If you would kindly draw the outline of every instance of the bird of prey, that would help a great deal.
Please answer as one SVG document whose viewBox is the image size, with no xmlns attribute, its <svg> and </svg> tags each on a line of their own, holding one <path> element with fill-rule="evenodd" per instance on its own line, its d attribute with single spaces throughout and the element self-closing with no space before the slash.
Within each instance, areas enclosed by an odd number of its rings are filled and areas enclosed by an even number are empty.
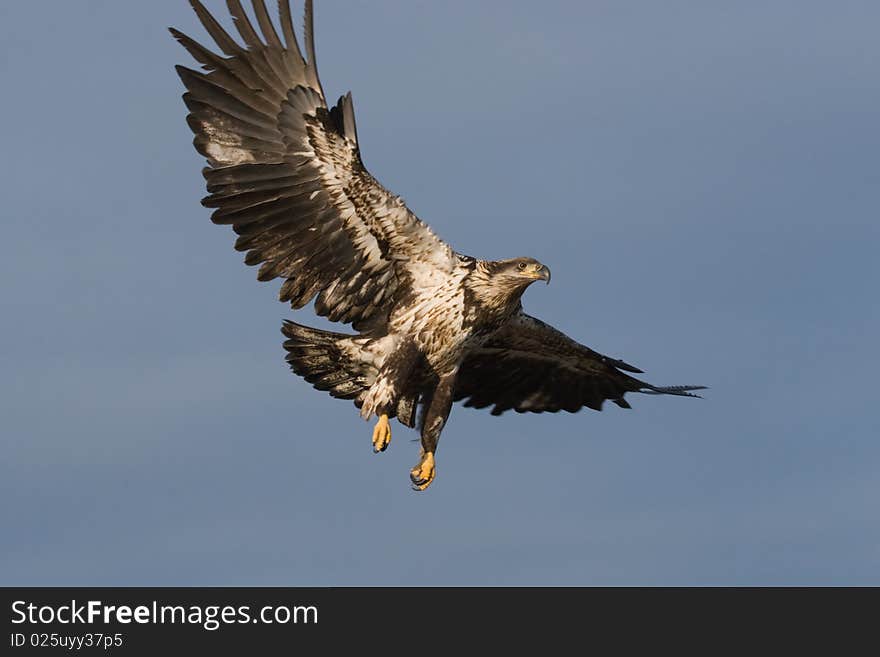
<svg viewBox="0 0 880 657">
<path fill-rule="evenodd" d="M 533 281 L 550 281 L 550 268 L 530 256 L 490 262 L 457 253 L 366 170 L 361 159 L 351 93 L 329 106 L 316 68 L 312 1 L 305 0 L 304 49 L 298 45 L 288 0 L 279 0 L 279 34 L 262 0 L 252 1 L 256 27 L 238 0 L 226 1 L 242 43 L 237 42 L 197 0 L 189 1 L 220 53 L 214 52 L 176 29 L 170 32 L 204 69 L 200 71 L 178 66 L 196 150 L 207 159 L 205 207 L 213 208 L 212 222 L 231 226 L 238 235 L 234 248 L 246 252 L 245 264 L 259 265 L 258 280 L 283 279 L 279 298 L 297 310 L 314 299 L 314 311 L 332 321 L 351 325 L 356 334 L 335 333 L 284 321 L 286 359 L 295 374 L 337 398 L 353 400 L 363 418 L 378 417 L 372 436 L 373 451 L 383 452 L 391 440 L 390 418 L 421 432 L 420 459 L 410 473 L 413 488 L 423 491 L 435 478 L 435 450 L 454 401 L 465 400 L 465 406 L 525 412 L 600 410 L 605 399 L 627 409 L 626 392 L 688 396 L 703 386 L 657 387 L 629 375 L 642 372 L 625 362 L 599 354 L 523 311 L 521 296 Z"/>
</svg>

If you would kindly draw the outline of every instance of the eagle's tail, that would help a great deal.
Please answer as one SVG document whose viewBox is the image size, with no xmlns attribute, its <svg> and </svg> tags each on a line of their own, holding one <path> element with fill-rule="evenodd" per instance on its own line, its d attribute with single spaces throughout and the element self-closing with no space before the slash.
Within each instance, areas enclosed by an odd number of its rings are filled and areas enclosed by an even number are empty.
<svg viewBox="0 0 880 657">
<path fill-rule="evenodd" d="M 294 372 L 310 383 L 317 389 L 327 391 L 334 397 L 344 399 L 355 399 L 369 387 L 368 377 L 370 373 L 358 359 L 352 358 L 344 349 L 345 342 L 351 345 L 353 336 L 307 327 L 285 320 L 281 332 L 288 338 L 283 345 L 287 353 L 286 360 Z"/>
<path fill-rule="evenodd" d="M 287 353 L 286 360 L 294 372 L 310 383 L 317 389 L 329 392 L 333 397 L 353 400 L 358 409 L 362 406 L 364 396 L 369 390 L 377 374 L 375 366 L 365 356 L 369 353 L 363 348 L 367 340 L 361 336 L 344 334 L 316 329 L 285 320 L 281 331 L 288 339 L 283 343 Z M 400 396 L 388 411 L 389 417 L 397 417 L 400 422 L 409 427 L 415 426 L 418 395 Z"/>
</svg>

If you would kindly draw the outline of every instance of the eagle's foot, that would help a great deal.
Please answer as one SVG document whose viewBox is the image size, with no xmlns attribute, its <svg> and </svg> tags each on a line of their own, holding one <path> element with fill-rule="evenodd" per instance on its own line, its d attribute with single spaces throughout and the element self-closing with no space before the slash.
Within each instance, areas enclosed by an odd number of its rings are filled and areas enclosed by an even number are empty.
<svg viewBox="0 0 880 657">
<path fill-rule="evenodd" d="M 391 440 L 391 429 L 387 414 L 382 414 L 374 427 L 372 440 L 374 454 L 385 451 Z"/>
<path fill-rule="evenodd" d="M 413 485 L 413 489 L 419 491 L 426 489 L 434 479 L 435 475 L 435 461 L 433 451 L 423 453 L 419 464 L 412 469 L 410 473 L 410 477 Z"/>
</svg>

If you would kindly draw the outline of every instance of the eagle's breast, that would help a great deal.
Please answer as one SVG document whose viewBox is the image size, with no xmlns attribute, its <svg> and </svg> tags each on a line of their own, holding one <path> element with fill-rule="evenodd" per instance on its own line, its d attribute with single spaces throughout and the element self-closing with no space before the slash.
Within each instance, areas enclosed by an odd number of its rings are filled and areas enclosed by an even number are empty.
<svg viewBox="0 0 880 657">
<path fill-rule="evenodd" d="M 467 266 L 456 266 L 449 272 L 441 272 L 433 268 L 413 272 L 413 280 L 409 296 L 394 310 L 389 321 L 391 332 L 410 337 L 435 371 L 439 373 L 450 371 L 458 365 L 465 347 L 472 336 L 470 314 L 466 304 L 466 296 L 463 282 L 469 270 Z"/>
</svg>

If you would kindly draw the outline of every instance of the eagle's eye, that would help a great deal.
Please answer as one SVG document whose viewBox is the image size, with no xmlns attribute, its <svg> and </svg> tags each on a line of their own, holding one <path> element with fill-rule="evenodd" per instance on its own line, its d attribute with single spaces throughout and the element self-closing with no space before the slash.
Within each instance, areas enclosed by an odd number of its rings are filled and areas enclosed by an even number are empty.
<svg viewBox="0 0 880 657">
<path fill-rule="evenodd" d="M 522 271 L 525 270 L 526 266 L 526 263 L 524 262 L 519 262 L 517 266 L 518 270 Z"/>
</svg>

